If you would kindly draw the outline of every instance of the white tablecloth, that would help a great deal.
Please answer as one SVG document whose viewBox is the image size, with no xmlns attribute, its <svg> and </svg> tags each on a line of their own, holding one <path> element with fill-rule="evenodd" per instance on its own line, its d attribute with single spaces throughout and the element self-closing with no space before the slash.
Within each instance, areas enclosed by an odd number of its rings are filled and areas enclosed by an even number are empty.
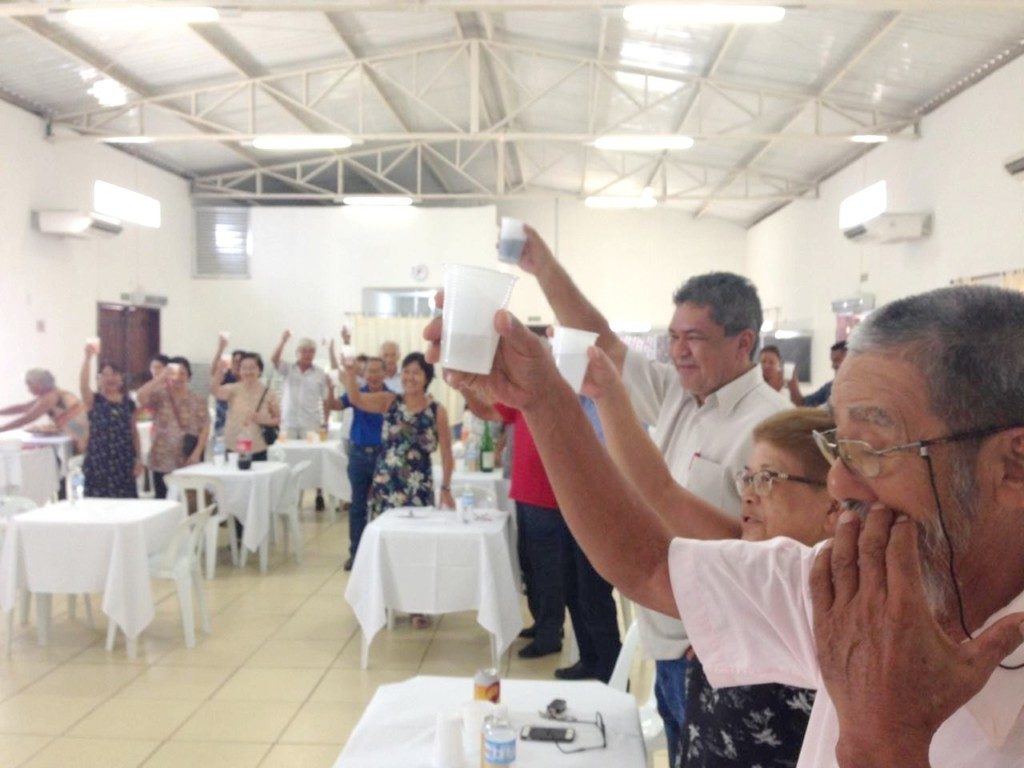
<svg viewBox="0 0 1024 768">
<path fill-rule="evenodd" d="M 24 586 L 31 592 L 61 594 L 103 593 L 102 610 L 131 638 L 135 637 L 153 620 L 154 612 L 147 556 L 164 550 L 186 513 L 178 502 L 163 500 L 105 499 L 89 498 L 73 504 L 65 501 L 15 516 L 10 520 L 0 560 L 0 606 L 5 612 L 13 609 L 19 587 Z"/>
<path fill-rule="evenodd" d="M 43 448 L 34 448 L 11 451 L 0 450 L 0 494 L 15 495 L 29 498 L 39 505 L 47 503 L 57 492 L 59 479 L 58 463 L 54 451 Z"/>
<path fill-rule="evenodd" d="M 235 466 L 228 464 L 219 467 L 211 463 L 202 463 L 181 468 L 170 474 L 175 477 L 192 477 L 217 479 L 222 490 L 217 498 L 218 511 L 236 518 L 244 525 L 242 543 L 249 551 L 256 552 L 269 534 L 271 517 L 281 503 L 289 478 L 289 467 L 284 462 L 253 462 L 250 470 L 240 470 Z"/>
<path fill-rule="evenodd" d="M 571 714 L 579 719 L 593 720 L 596 712 L 601 712 L 606 727 L 607 747 L 574 754 L 562 754 L 554 743 L 517 741 L 516 768 L 586 766 L 590 768 L 642 768 L 647 764 L 635 698 L 595 681 L 557 681 L 501 680 L 501 701 L 509 705 L 512 723 L 518 735 L 524 725 L 550 726 L 559 724 L 541 718 L 538 713 L 554 698 L 565 698 Z M 472 679 L 422 676 L 399 683 L 380 686 L 359 721 L 335 764 L 335 768 L 428 768 L 431 764 L 437 711 L 457 711 L 472 698 Z M 600 745 L 600 732 L 595 725 L 565 723 L 576 730 L 576 740 L 565 748 Z M 477 747 L 464 753 L 464 765 L 469 768 L 479 765 L 479 751 Z"/>
<path fill-rule="evenodd" d="M 328 494 L 338 499 L 347 501 L 351 499 L 351 488 L 347 474 L 347 458 L 338 441 L 312 442 L 293 440 L 275 442 L 275 447 L 284 451 L 286 461 L 291 467 L 307 459 L 311 462 L 310 466 L 300 478 L 300 489 L 322 488 Z"/>
<path fill-rule="evenodd" d="M 403 508 L 388 511 L 369 524 L 363 534 L 345 595 L 361 625 L 365 650 L 386 622 L 386 609 L 431 614 L 476 610 L 478 623 L 494 637 L 496 654 L 500 654 L 509 646 L 523 626 L 510 556 L 508 514 L 497 510 L 477 510 L 492 518 L 464 524 L 459 521 L 455 512 L 420 508 Z M 411 509 L 416 518 L 406 517 Z"/>
<path fill-rule="evenodd" d="M 50 448 L 60 462 L 59 473 L 62 478 L 66 472 L 68 461 L 74 454 L 74 447 L 73 440 L 68 436 L 60 433 L 54 434 L 47 433 L 39 434 L 23 429 L 0 433 L 3 439 L 19 440 L 23 448 Z"/>
</svg>

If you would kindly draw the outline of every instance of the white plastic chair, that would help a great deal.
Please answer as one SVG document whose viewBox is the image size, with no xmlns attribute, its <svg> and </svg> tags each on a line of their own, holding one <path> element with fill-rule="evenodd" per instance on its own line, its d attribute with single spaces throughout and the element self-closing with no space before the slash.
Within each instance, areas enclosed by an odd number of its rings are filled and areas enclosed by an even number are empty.
<svg viewBox="0 0 1024 768">
<path fill-rule="evenodd" d="M 284 549 L 286 557 L 290 546 L 297 562 L 301 563 L 303 546 L 299 515 L 300 509 L 301 490 L 299 486 L 300 477 L 311 466 L 311 461 L 305 459 L 290 468 L 290 475 L 285 493 L 277 512 L 284 524 Z"/>
<path fill-rule="evenodd" d="M 220 524 L 226 522 L 227 526 L 232 563 L 237 565 L 239 561 L 239 549 L 236 529 L 229 516 L 221 511 L 219 505 L 215 504 L 217 511 L 210 515 L 205 525 L 205 549 L 206 579 L 213 579 L 215 575 L 217 552 L 217 543 Z M 210 488 L 219 502 L 221 487 L 217 480 L 210 478 L 171 475 L 166 476 L 165 482 L 176 490 L 183 504 L 187 506 L 188 500 L 187 491 L 193 491 L 196 495 L 196 507 L 203 508 L 203 493 Z"/>
<path fill-rule="evenodd" d="M 268 447 L 267 452 L 269 461 L 273 461 L 285 463 L 287 462 L 287 454 L 284 448 L 275 444 Z"/>
<path fill-rule="evenodd" d="M 638 706 L 641 729 L 645 744 L 648 766 L 653 765 L 653 752 L 665 748 L 664 725 L 658 712 L 654 691 L 655 679 L 653 675 L 647 698 Z M 630 671 L 637 654 L 639 645 L 639 628 L 634 620 L 629 626 L 623 641 L 621 650 L 608 683 L 609 687 L 627 693 Z"/>
<path fill-rule="evenodd" d="M 200 565 L 206 527 L 216 507 L 212 504 L 183 520 L 164 551 L 150 556 L 149 569 L 152 578 L 173 580 L 176 584 L 186 648 L 195 648 L 195 630 L 193 600 L 192 596 L 194 591 L 202 631 L 208 635 L 211 631 L 210 621 L 204 595 Z M 107 650 L 112 649 L 118 627 L 111 621 L 108 625 Z"/>
</svg>

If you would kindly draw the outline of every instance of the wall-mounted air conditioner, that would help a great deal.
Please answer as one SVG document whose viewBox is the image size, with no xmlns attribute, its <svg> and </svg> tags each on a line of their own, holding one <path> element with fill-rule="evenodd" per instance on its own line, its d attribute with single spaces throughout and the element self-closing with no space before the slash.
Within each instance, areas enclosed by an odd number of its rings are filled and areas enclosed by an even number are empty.
<svg viewBox="0 0 1024 768">
<path fill-rule="evenodd" d="M 68 210 L 48 210 L 46 211 L 36 211 L 33 215 L 37 229 L 42 233 L 62 237 L 75 237 L 82 238 L 94 236 L 111 236 L 119 234 L 123 228 L 122 223 L 114 218 L 93 212 L 87 212 Z"/>
<path fill-rule="evenodd" d="M 1007 172 L 1015 179 L 1020 182 L 1024 183 L 1024 150 L 1007 161 L 1004 166 Z"/>
<path fill-rule="evenodd" d="M 871 219 L 844 229 L 843 233 L 845 237 L 854 242 L 885 244 L 891 244 L 912 241 L 926 237 L 931 233 L 932 218 L 930 213 L 883 213 Z"/>
</svg>

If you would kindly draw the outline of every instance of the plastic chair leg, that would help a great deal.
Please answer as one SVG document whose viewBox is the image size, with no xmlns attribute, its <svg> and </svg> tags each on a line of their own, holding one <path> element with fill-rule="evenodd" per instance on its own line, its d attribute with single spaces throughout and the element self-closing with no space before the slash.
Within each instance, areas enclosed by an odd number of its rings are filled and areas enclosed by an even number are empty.
<svg viewBox="0 0 1024 768">
<path fill-rule="evenodd" d="M 202 581 L 202 577 L 197 563 L 191 573 L 191 584 L 195 594 L 195 598 L 199 613 L 202 631 L 208 635 L 212 632 L 210 619 L 207 607 Z"/>
<path fill-rule="evenodd" d="M 190 580 L 186 576 L 175 579 L 180 608 L 186 647 L 191 649 L 195 647 L 195 636 L 194 619 Z"/>
</svg>

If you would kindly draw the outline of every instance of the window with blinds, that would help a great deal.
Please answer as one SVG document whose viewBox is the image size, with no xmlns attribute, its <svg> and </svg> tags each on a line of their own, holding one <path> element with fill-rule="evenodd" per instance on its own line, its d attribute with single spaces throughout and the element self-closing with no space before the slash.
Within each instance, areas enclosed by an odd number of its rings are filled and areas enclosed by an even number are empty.
<svg viewBox="0 0 1024 768">
<path fill-rule="evenodd" d="M 251 249 L 250 208 L 245 207 L 196 208 L 196 248 L 193 266 L 193 276 L 204 278 L 248 278 Z"/>
</svg>

